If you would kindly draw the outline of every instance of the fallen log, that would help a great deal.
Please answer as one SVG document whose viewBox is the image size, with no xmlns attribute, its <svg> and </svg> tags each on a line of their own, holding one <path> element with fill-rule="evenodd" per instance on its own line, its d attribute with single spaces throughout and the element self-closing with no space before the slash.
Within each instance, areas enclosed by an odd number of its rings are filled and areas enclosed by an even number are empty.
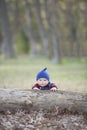
<svg viewBox="0 0 87 130">
<path fill-rule="evenodd" d="M 70 92 L 64 91 L 59 90 L 55 92 L 53 92 L 49 90 L 45 91 L 31 90 L 25 90 L 21 89 L 23 90 L 15 89 L 0 89 L 0 111 L 4 111 L 8 110 L 10 111 L 14 111 L 18 109 L 25 109 L 29 110 L 33 109 L 38 110 L 43 109 L 50 110 L 54 109 L 55 106 L 57 106 L 62 109 L 62 110 L 67 109 L 71 111 L 76 111 L 82 113 L 87 114 L 87 93 Z"/>
</svg>

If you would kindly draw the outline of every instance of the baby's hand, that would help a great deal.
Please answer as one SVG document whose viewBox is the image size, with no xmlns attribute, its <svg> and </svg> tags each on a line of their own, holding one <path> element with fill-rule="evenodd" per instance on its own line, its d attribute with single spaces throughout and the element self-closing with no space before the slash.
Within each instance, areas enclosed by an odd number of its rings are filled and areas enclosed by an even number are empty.
<svg viewBox="0 0 87 130">
<path fill-rule="evenodd" d="M 49 90 L 55 91 L 58 89 L 54 87 Z"/>
<path fill-rule="evenodd" d="M 40 90 L 36 87 L 32 89 L 36 90 Z"/>
</svg>

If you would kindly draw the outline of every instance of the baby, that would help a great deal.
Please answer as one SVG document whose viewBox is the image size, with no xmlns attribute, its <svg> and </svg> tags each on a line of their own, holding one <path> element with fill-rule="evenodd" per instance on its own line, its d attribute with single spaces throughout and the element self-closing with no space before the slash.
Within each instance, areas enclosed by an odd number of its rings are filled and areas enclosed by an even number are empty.
<svg viewBox="0 0 87 130">
<path fill-rule="evenodd" d="M 36 82 L 37 80 L 36 84 L 33 85 L 32 89 L 41 90 L 51 90 L 56 91 L 57 90 L 57 86 L 53 83 L 50 82 L 50 77 L 46 70 L 48 69 L 46 68 L 45 68 L 39 72 L 38 73 L 36 77 Z"/>
</svg>

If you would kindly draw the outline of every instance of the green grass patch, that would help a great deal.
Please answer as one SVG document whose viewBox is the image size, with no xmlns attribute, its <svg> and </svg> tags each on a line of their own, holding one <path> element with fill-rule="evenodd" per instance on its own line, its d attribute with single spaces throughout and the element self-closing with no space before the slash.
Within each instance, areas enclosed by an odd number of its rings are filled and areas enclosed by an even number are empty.
<svg viewBox="0 0 87 130">
<path fill-rule="evenodd" d="M 36 82 L 36 76 L 37 72 L 44 68 L 45 67 L 47 67 L 51 78 L 51 82 L 54 82 L 58 87 L 61 90 L 75 91 L 82 92 L 87 92 L 87 61 L 82 59 L 80 60 L 70 60 L 64 59 L 61 64 L 54 64 L 49 60 L 43 57 L 42 58 L 38 58 L 38 57 L 35 59 L 26 58 L 24 57 L 25 58 L 14 59 L 8 60 L 0 59 L 0 88 L 10 88 L 27 89 L 31 89 L 33 84 Z"/>
</svg>

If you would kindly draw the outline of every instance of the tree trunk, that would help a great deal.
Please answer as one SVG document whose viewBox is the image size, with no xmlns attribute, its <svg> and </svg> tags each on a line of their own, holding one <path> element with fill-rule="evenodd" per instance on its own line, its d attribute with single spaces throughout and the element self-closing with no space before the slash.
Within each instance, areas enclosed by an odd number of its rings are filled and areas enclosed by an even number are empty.
<svg viewBox="0 0 87 130">
<path fill-rule="evenodd" d="M 47 18 L 48 24 L 50 29 L 49 29 L 51 34 L 52 46 L 54 55 L 53 53 L 53 62 L 56 63 L 60 62 L 59 47 L 59 40 L 58 42 L 59 38 L 57 38 L 57 33 L 59 28 L 58 27 L 56 23 L 56 21 L 58 21 L 59 20 L 56 14 L 57 14 L 57 12 L 55 8 L 55 3 L 56 5 L 55 1 L 52 1 L 52 0 L 48 2 L 48 6 L 47 3 L 47 1 L 46 0 L 44 1 L 45 3 L 45 7 Z M 58 28 L 57 30 L 55 29 Z"/>
<path fill-rule="evenodd" d="M 32 1 L 35 6 L 35 12 L 36 10 L 35 14 L 36 12 L 36 17 L 39 31 L 40 36 L 42 43 L 44 54 L 45 56 L 49 57 L 49 51 L 48 44 L 49 46 L 47 34 L 45 27 L 43 23 L 43 20 L 41 14 L 41 9 L 40 0 L 35 0 L 33 1 Z"/>
<path fill-rule="evenodd" d="M 35 36 L 32 22 L 32 16 L 33 18 L 32 13 L 31 7 L 32 8 L 28 0 L 25 0 L 26 14 L 27 27 L 26 31 L 27 29 L 27 36 L 30 41 L 30 48 L 31 52 L 30 53 L 30 57 L 33 57 L 37 55 L 38 51 L 37 46 L 37 42 Z M 24 24 L 24 23 L 23 22 L 23 24 Z"/>
<path fill-rule="evenodd" d="M 62 91 L 58 90 L 59 91 L 53 92 L 48 90 L 48 91 L 29 90 L 25 90 L 11 89 L 0 89 L 0 111 L 5 111 L 7 110 L 14 111 L 18 109 L 37 110 L 43 109 L 46 110 L 52 110 L 57 106 L 62 110 L 68 109 L 69 111 L 74 112 L 78 112 L 82 114 L 87 114 L 87 93 L 83 93 L 71 92 Z"/>
<path fill-rule="evenodd" d="M 13 13 L 14 17 L 14 23 L 13 21 L 14 27 L 13 29 L 14 35 L 17 35 L 18 31 L 19 32 L 21 28 L 20 24 L 21 26 L 20 21 L 20 1 L 16 0 L 14 2 L 14 15 Z"/>
<path fill-rule="evenodd" d="M 67 38 L 70 44 L 69 47 L 69 57 L 75 56 L 74 55 L 74 44 L 73 39 L 72 30 L 73 26 L 72 28 L 73 22 L 73 14 L 72 13 L 73 3 L 70 1 L 66 3 L 66 9 L 65 13 L 66 21 L 66 25 L 68 30 L 66 31 L 68 31 L 67 36 Z"/>
<path fill-rule="evenodd" d="M 2 24 L 3 34 L 3 38 L 2 51 L 3 55 L 4 53 L 5 58 L 8 58 L 16 56 L 15 55 L 14 49 L 13 46 L 13 42 L 11 30 L 8 16 L 8 12 L 6 4 L 6 1 L 4 0 L 0 0 L 0 16 Z"/>
</svg>

